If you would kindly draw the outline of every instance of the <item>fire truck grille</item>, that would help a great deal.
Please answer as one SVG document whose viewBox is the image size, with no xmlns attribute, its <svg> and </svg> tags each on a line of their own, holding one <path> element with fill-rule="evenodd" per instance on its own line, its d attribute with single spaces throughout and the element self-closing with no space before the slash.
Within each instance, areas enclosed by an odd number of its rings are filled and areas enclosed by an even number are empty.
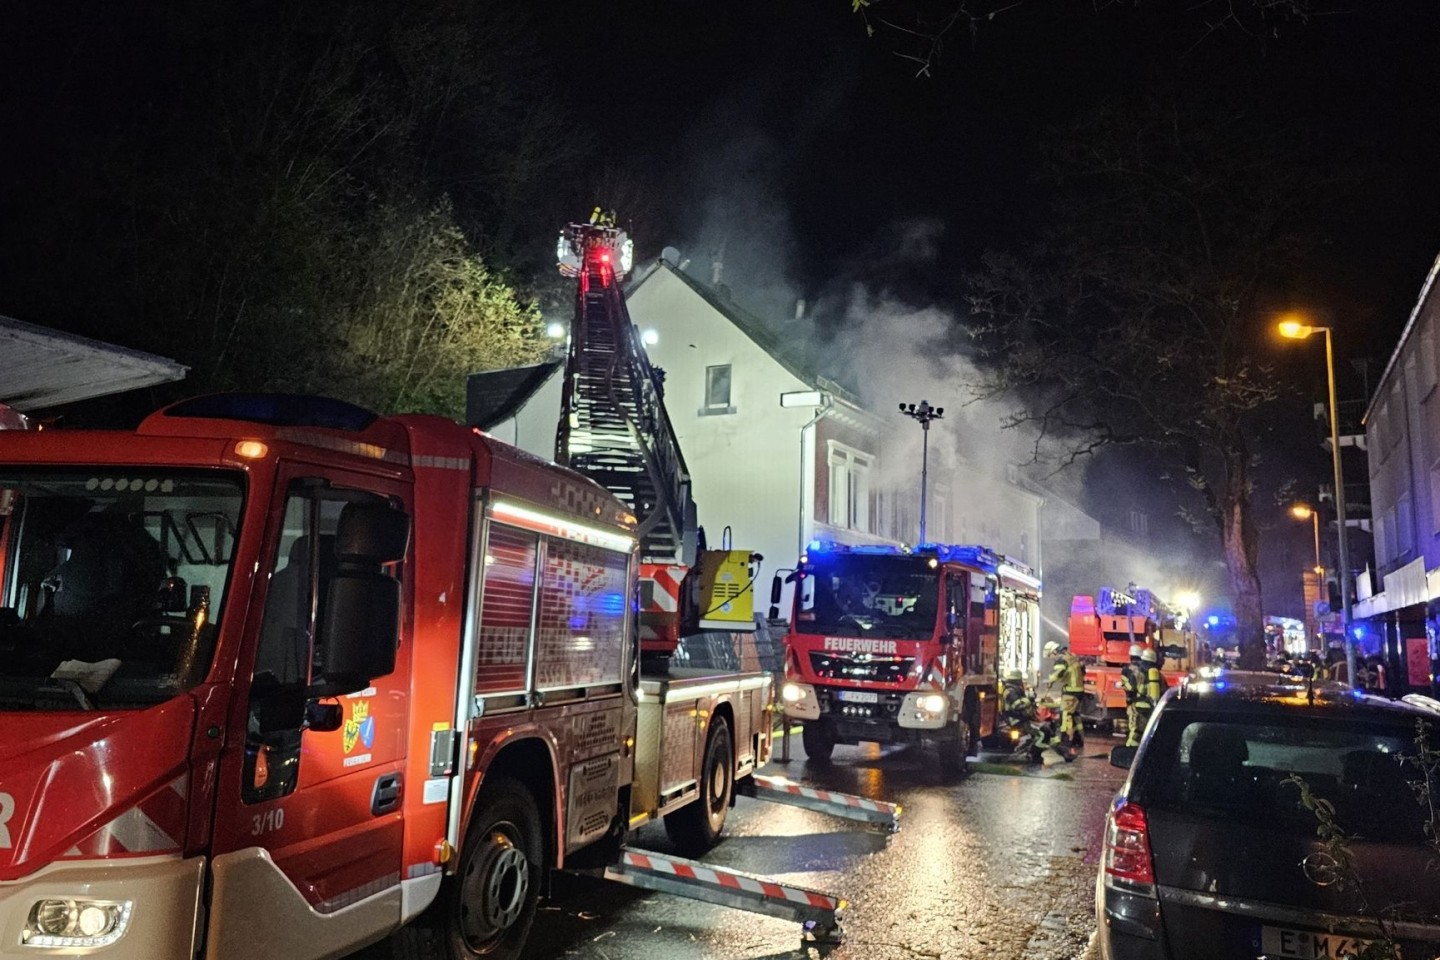
<svg viewBox="0 0 1440 960">
<path fill-rule="evenodd" d="M 855 656 L 840 656 L 811 651 L 809 655 L 812 669 L 817 678 L 836 681 L 855 680 L 890 683 L 900 683 L 909 675 L 914 663 L 914 657 L 873 656 L 866 654 Z"/>
</svg>

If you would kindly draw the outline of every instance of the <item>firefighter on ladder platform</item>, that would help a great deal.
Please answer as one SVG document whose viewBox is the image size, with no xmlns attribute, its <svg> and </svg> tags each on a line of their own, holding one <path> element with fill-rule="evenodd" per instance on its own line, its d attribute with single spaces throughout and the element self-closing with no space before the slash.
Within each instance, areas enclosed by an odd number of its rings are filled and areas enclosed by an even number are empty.
<svg viewBox="0 0 1440 960">
<path fill-rule="evenodd" d="M 1084 746 L 1083 724 L 1079 714 L 1081 699 L 1084 695 L 1084 666 L 1081 660 L 1066 648 L 1053 640 L 1044 646 L 1044 656 L 1056 658 L 1046 687 L 1047 691 L 1053 688 L 1057 683 L 1061 684 L 1061 708 L 1060 741 L 1067 754 L 1072 757 Z"/>
</svg>

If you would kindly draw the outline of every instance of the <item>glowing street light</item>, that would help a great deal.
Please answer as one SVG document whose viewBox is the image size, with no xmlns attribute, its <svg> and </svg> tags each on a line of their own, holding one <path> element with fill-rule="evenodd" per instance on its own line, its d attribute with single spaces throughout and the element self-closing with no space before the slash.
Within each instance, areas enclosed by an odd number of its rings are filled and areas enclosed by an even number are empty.
<svg viewBox="0 0 1440 960">
<path fill-rule="evenodd" d="M 1178 604 L 1188 615 L 1196 611 L 1200 605 L 1200 598 L 1197 592 L 1191 591 L 1185 591 L 1180 593 L 1177 599 Z"/>
<path fill-rule="evenodd" d="M 1339 575 L 1342 604 L 1342 625 L 1346 655 L 1347 677 L 1352 686 L 1356 675 L 1355 641 L 1350 626 L 1352 613 L 1346 511 L 1341 453 L 1339 443 L 1338 416 L 1331 327 L 1303 323 L 1304 317 L 1290 315 L 1282 319 L 1277 328 L 1280 336 L 1291 339 L 1304 339 L 1316 333 L 1323 333 L 1325 341 L 1331 437 L 1334 496 L 1338 523 Z"/>
<path fill-rule="evenodd" d="M 914 403 L 899 403 L 899 409 L 901 413 L 916 420 L 921 424 L 923 433 L 922 450 L 922 477 L 920 511 L 919 540 L 921 544 L 928 542 L 926 538 L 926 516 L 928 469 L 928 432 L 931 421 L 943 418 L 944 408 L 929 406 L 928 401 L 922 400 L 918 405 Z"/>
<path fill-rule="evenodd" d="M 1314 572 L 1318 575 L 1323 575 L 1324 569 L 1321 562 L 1319 528 L 1319 518 L 1318 511 L 1303 503 L 1296 503 L 1288 510 L 1295 519 L 1301 520 L 1312 519 L 1314 531 L 1314 549 L 1315 559 Z"/>
</svg>

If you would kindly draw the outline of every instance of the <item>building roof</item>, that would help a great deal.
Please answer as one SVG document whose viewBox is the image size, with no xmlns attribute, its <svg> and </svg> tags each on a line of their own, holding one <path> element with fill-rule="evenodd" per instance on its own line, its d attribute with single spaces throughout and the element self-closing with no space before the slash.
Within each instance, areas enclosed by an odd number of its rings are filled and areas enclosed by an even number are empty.
<svg viewBox="0 0 1440 960">
<path fill-rule="evenodd" d="M 467 378 L 466 424 L 486 431 L 515 416 L 546 382 L 562 368 L 563 361 L 556 359 L 533 365 L 493 370 L 470 374 Z"/>
<path fill-rule="evenodd" d="M 1397 343 L 1369 401 L 1361 421 L 1363 425 L 1367 425 L 1376 405 L 1387 387 L 1389 379 L 1397 364 L 1399 357 L 1414 329 L 1421 312 L 1440 272 L 1440 256 L 1437 256 L 1429 271 L 1423 284 L 1415 306 L 1412 311 Z"/>
<path fill-rule="evenodd" d="M 0 401 L 23 413 L 183 379 L 189 368 L 173 360 L 0 316 Z"/>
<path fill-rule="evenodd" d="M 796 378 L 815 389 L 823 391 L 859 409 L 866 409 L 859 398 L 850 390 L 818 373 L 782 340 L 771 332 L 764 321 L 744 309 L 717 290 L 700 282 L 667 260 L 660 259 L 646 264 L 635 272 L 627 290 L 627 298 L 663 269 L 681 281 Z"/>
</svg>

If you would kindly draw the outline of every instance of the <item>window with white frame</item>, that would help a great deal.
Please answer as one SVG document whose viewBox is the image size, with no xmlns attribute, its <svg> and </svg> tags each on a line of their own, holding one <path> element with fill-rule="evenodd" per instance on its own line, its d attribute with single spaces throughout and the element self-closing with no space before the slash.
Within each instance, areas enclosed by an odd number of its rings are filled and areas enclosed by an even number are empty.
<svg viewBox="0 0 1440 960">
<path fill-rule="evenodd" d="M 909 542 L 916 534 L 916 529 L 912 499 L 908 493 L 896 490 L 890 494 L 890 526 L 889 535 L 892 539 Z"/>
<path fill-rule="evenodd" d="M 1436 460 L 1432 465 L 1429 472 L 1428 481 L 1431 510 L 1430 520 L 1433 534 L 1440 535 L 1440 460 Z"/>
<path fill-rule="evenodd" d="M 1387 564 L 1396 557 L 1396 512 L 1393 506 L 1381 513 L 1380 523 L 1376 527 L 1376 551 L 1377 559 L 1380 564 Z"/>
<path fill-rule="evenodd" d="M 928 506 L 926 536 L 929 541 L 942 543 L 950 540 L 950 531 L 949 490 L 945 485 L 937 483 L 930 495 L 930 502 Z"/>
<path fill-rule="evenodd" d="M 829 521 L 832 526 L 872 533 L 870 473 L 874 457 L 832 441 L 829 445 Z"/>
<path fill-rule="evenodd" d="M 707 366 L 706 371 L 704 404 L 699 413 L 704 414 L 721 414 L 734 413 L 735 409 L 732 403 L 732 367 L 728 364 Z"/>
<path fill-rule="evenodd" d="M 1403 557 L 1414 549 L 1414 530 L 1411 494 L 1405 493 L 1397 500 L 1396 540 L 1398 554 Z"/>
<path fill-rule="evenodd" d="M 1129 518 L 1131 532 L 1139 536 L 1143 537 L 1148 535 L 1148 515 L 1146 512 L 1132 509 L 1129 514 Z"/>
</svg>

